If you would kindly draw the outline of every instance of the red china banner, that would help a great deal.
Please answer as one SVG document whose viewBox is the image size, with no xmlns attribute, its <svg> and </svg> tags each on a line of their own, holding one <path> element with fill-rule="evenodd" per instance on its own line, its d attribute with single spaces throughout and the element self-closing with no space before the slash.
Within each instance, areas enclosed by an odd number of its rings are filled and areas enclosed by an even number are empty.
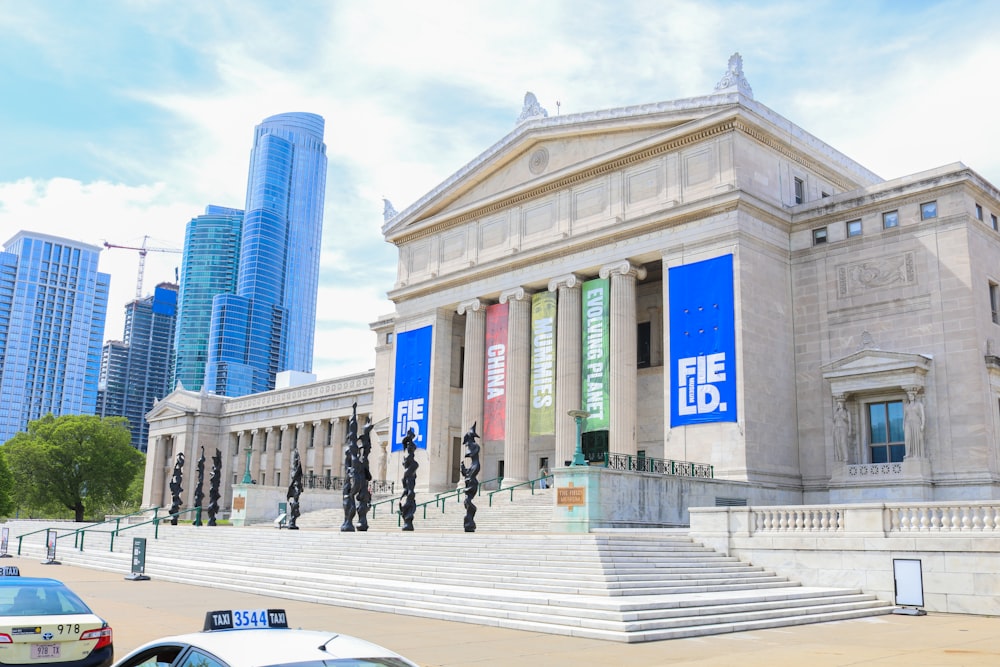
<svg viewBox="0 0 1000 667">
<path fill-rule="evenodd" d="M 486 313 L 486 354 L 483 423 L 483 440 L 503 440 L 505 435 L 505 426 L 507 362 L 508 314 L 508 303 L 488 306 Z"/>
</svg>

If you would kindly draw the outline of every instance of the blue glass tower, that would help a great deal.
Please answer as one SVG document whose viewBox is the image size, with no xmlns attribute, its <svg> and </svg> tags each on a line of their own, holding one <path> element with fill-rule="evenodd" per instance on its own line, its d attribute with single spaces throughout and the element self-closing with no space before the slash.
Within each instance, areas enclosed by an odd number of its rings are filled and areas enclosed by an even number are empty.
<svg viewBox="0 0 1000 667">
<path fill-rule="evenodd" d="M 187 224 L 181 269 L 174 365 L 171 390 L 179 386 L 192 391 L 200 391 L 203 385 L 208 357 L 208 346 L 213 300 L 217 294 L 235 294 L 243 216 L 242 210 L 209 205 L 204 214 L 191 219 Z"/>
<path fill-rule="evenodd" d="M 288 113 L 269 117 L 257 126 L 251 155 L 236 294 L 220 294 L 214 298 L 209 338 L 209 353 L 203 388 L 228 396 L 240 396 L 274 389 L 276 373 L 286 370 L 310 373 L 312 368 L 327 161 L 323 140 L 324 118 L 310 113 Z"/>
<path fill-rule="evenodd" d="M 97 401 L 98 381 L 110 276 L 97 271 L 100 247 L 50 235 L 21 231 L 5 244 L 5 251 L 0 253 L 0 443 L 4 443 L 16 433 L 27 429 L 28 422 L 46 415 L 94 414 Z"/>
<path fill-rule="evenodd" d="M 153 295 L 134 300 L 127 305 L 123 341 L 109 341 L 103 346 L 96 413 L 103 417 L 118 416 L 128 418 L 132 446 L 146 452 L 149 426 L 144 416 L 153 408 L 155 401 L 167 395 L 170 376 L 170 360 L 173 356 L 176 322 L 177 286 L 170 283 L 162 283 L 156 286 Z"/>
</svg>

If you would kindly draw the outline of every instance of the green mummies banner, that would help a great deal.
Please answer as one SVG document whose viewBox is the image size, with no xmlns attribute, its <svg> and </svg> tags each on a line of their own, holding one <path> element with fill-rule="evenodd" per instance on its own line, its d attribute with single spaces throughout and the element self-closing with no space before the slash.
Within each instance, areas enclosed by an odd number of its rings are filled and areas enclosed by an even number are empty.
<svg viewBox="0 0 1000 667">
<path fill-rule="evenodd" d="M 555 352 L 556 292 L 539 292 L 532 297 L 531 326 L 531 372 L 530 435 L 553 435 L 555 430 Z"/>
<path fill-rule="evenodd" d="M 610 364 L 610 288 L 608 279 L 595 279 L 582 283 L 582 408 L 592 414 L 584 421 L 584 432 L 608 430 L 610 423 L 609 386 Z"/>
</svg>

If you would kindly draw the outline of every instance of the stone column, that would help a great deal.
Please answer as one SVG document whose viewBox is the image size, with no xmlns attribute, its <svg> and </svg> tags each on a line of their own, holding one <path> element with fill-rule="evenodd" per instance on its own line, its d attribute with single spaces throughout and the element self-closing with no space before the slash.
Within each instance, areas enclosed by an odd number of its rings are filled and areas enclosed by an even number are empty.
<svg viewBox="0 0 1000 667">
<path fill-rule="evenodd" d="M 276 462 L 275 475 L 271 485 L 278 486 L 287 484 L 288 474 L 287 470 L 290 465 L 292 443 L 290 441 L 294 438 L 289 438 L 287 434 L 289 427 L 286 423 L 280 426 L 279 444 L 280 456 L 280 462 Z"/>
<path fill-rule="evenodd" d="M 485 353 L 485 320 L 486 306 L 477 299 L 473 299 L 459 304 L 457 312 L 465 315 L 465 351 L 463 375 L 462 416 L 461 430 L 464 434 L 475 423 L 477 427 L 477 432 L 482 433 L 483 417 Z"/>
<path fill-rule="evenodd" d="M 529 480 L 528 450 L 529 440 L 530 361 L 531 357 L 530 335 L 531 313 L 531 293 L 519 287 L 501 292 L 500 303 L 509 303 L 507 358 L 507 386 L 504 455 L 505 467 L 504 484 Z"/>
<path fill-rule="evenodd" d="M 152 449 L 147 455 L 151 462 L 151 482 L 148 489 L 144 489 L 143 506 L 159 506 L 164 495 L 165 479 L 165 467 L 163 462 L 168 456 L 169 448 L 167 444 L 167 438 L 162 436 L 155 436 Z"/>
<path fill-rule="evenodd" d="M 333 451 L 332 456 L 331 476 L 336 477 L 342 477 L 344 473 L 343 468 L 344 450 L 346 434 L 346 422 L 344 418 L 340 417 L 331 418 L 331 423 L 330 427 L 332 430 L 331 443 Z"/>
<path fill-rule="evenodd" d="M 662 365 L 662 351 L 663 337 L 662 328 L 663 324 L 662 320 L 661 309 L 654 306 L 647 309 L 650 325 L 650 365 L 654 367 Z"/>
<path fill-rule="evenodd" d="M 275 439 L 275 430 L 273 426 L 265 427 L 264 450 L 261 455 L 262 457 L 262 484 L 268 484 L 273 485 L 274 481 L 276 448 Z"/>
<path fill-rule="evenodd" d="M 233 472 L 235 476 L 235 483 L 242 483 L 246 467 L 246 459 L 245 450 L 247 443 L 248 433 L 245 429 L 232 434 L 235 444 L 231 449 L 229 458 L 231 459 L 233 467 Z"/>
<path fill-rule="evenodd" d="M 552 279 L 547 287 L 551 291 L 557 291 L 556 360 L 555 443 L 555 459 L 551 467 L 563 467 L 566 461 L 572 461 L 576 448 L 576 422 L 567 412 L 581 409 L 581 365 L 582 361 L 581 340 L 582 317 L 581 306 L 581 290 L 582 280 L 573 273 Z"/>
<path fill-rule="evenodd" d="M 609 452 L 635 456 L 637 452 L 637 363 L 636 282 L 646 277 L 645 268 L 633 266 L 628 260 L 601 267 L 600 278 L 610 278 L 610 417 Z"/>
</svg>

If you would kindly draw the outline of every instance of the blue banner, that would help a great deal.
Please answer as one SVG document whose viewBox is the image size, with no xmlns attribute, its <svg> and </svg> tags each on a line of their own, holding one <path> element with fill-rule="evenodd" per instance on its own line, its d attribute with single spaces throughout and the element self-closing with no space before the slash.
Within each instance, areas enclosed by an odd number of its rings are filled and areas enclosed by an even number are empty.
<svg viewBox="0 0 1000 667">
<path fill-rule="evenodd" d="M 396 358 L 393 425 L 394 423 L 391 451 L 401 451 L 403 439 L 411 427 L 415 434 L 415 445 L 426 450 L 427 408 L 429 401 L 432 331 L 432 326 L 427 326 L 419 329 L 398 333 L 396 339 L 395 360 Z"/>
<path fill-rule="evenodd" d="M 669 269 L 670 366 L 672 370 L 671 427 L 700 423 L 737 421 L 733 256 L 729 255 Z"/>
</svg>

